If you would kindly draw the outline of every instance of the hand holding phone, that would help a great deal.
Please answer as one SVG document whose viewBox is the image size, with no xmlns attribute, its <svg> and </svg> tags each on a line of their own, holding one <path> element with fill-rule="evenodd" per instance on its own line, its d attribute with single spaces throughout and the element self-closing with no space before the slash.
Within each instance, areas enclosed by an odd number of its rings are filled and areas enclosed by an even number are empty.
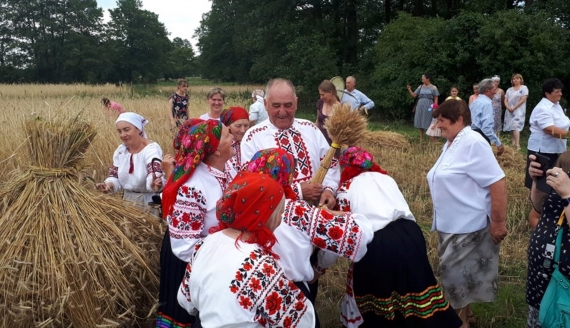
<svg viewBox="0 0 570 328">
<path fill-rule="evenodd" d="M 552 189 L 546 182 L 547 173 L 547 170 L 551 169 L 552 166 L 548 157 L 538 153 L 534 154 L 536 158 L 536 162 L 540 163 L 541 167 L 539 168 L 542 170 L 543 174 L 542 176 L 537 178 L 536 183 L 536 185 L 537 189 L 548 194 L 550 194 Z"/>
</svg>

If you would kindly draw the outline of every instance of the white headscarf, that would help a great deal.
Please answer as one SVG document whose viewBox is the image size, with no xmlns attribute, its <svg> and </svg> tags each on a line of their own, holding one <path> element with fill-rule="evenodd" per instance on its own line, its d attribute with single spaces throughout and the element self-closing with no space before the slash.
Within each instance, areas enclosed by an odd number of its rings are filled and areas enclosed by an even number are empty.
<svg viewBox="0 0 570 328">
<path fill-rule="evenodd" d="M 116 122 L 117 123 L 121 121 L 127 122 L 133 125 L 142 132 L 142 137 L 147 138 L 146 132 L 144 131 L 144 127 L 149 121 L 142 116 L 133 112 L 127 112 L 120 114 L 117 119 Z"/>
</svg>

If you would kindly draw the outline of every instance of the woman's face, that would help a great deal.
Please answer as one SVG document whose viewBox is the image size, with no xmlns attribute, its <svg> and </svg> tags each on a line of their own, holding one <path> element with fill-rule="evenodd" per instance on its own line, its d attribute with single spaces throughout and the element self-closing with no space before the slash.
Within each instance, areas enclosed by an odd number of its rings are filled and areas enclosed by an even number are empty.
<svg viewBox="0 0 570 328">
<path fill-rule="evenodd" d="M 233 156 L 235 155 L 235 151 L 231 146 L 233 141 L 233 137 L 229 130 L 230 129 L 223 125 L 222 130 L 221 139 L 218 146 L 217 151 L 223 159 L 228 160 Z"/>
<path fill-rule="evenodd" d="M 240 141 L 241 141 L 245 133 L 249 127 L 249 120 L 247 119 L 241 119 L 234 122 L 229 126 L 229 130 L 232 135 L 234 140 L 239 142 Z"/>
<path fill-rule="evenodd" d="M 495 89 L 495 91 L 498 87 L 499 83 L 499 81 L 495 81 L 497 80 L 493 81 Z"/>
<path fill-rule="evenodd" d="M 474 94 L 478 94 L 479 92 L 478 86 L 476 85 L 474 85 L 473 88 L 473 92 Z"/>
<path fill-rule="evenodd" d="M 458 93 L 458 90 L 456 88 L 452 88 L 450 92 L 451 96 L 453 97 L 457 97 Z"/>
<path fill-rule="evenodd" d="M 422 83 L 426 84 L 430 82 L 430 80 L 424 75 L 423 74 L 421 79 Z"/>
<path fill-rule="evenodd" d="M 555 103 L 559 102 L 563 94 L 561 89 L 552 89 L 554 90 L 550 93 L 545 93 L 547 99 L 552 102 Z"/>
<path fill-rule="evenodd" d="M 453 141 L 453 140 L 461 130 L 465 127 L 463 124 L 463 119 L 461 115 L 458 120 L 453 124 L 448 118 L 444 118 L 440 115 L 437 119 L 437 126 L 441 131 L 441 135 L 449 141 Z"/>
<path fill-rule="evenodd" d="M 130 123 L 124 121 L 120 121 L 116 123 L 116 127 L 119 134 L 121 141 L 129 148 L 138 144 L 143 138 L 140 130 Z"/>
<path fill-rule="evenodd" d="M 210 111 L 217 113 L 221 113 L 222 110 L 224 105 L 224 101 L 221 95 L 219 94 L 213 94 L 212 97 L 208 99 L 208 103 L 209 105 Z"/>
<path fill-rule="evenodd" d="M 188 87 L 188 85 L 187 84 L 183 84 L 183 85 L 178 87 L 179 92 L 183 94 L 187 93 Z"/>
<path fill-rule="evenodd" d="M 521 78 L 517 76 L 518 77 L 514 77 L 512 80 L 512 84 L 516 86 L 516 85 L 520 85 L 521 83 Z"/>
<path fill-rule="evenodd" d="M 335 98 L 333 94 L 330 92 L 326 92 L 322 90 L 319 89 L 319 91 L 320 99 L 321 99 L 326 103 L 330 103 L 334 102 Z"/>
</svg>

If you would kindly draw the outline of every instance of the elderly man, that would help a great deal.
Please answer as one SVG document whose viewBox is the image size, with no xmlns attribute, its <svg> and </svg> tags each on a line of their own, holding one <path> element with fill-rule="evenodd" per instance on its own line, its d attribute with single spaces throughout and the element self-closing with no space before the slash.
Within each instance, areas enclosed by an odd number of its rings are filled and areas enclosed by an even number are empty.
<svg viewBox="0 0 570 328">
<path fill-rule="evenodd" d="M 362 110 L 364 109 L 369 110 L 374 107 L 374 102 L 370 99 L 364 94 L 355 88 L 356 80 L 353 76 L 347 77 L 345 82 L 346 88 L 342 97 L 341 103 L 350 103 L 352 109 L 355 110 L 355 109 Z"/>
<path fill-rule="evenodd" d="M 471 126 L 473 130 L 479 132 L 487 141 L 491 142 L 497 146 L 497 154 L 500 155 L 504 152 L 504 147 L 494 131 L 494 110 L 492 104 L 492 99 L 495 93 L 495 89 L 494 82 L 490 79 L 484 79 L 478 84 L 479 94 L 477 98 L 469 107 L 471 112 L 472 124 Z"/>
<path fill-rule="evenodd" d="M 264 99 L 265 91 L 257 89 L 252 92 L 252 100 L 253 104 L 249 107 L 249 115 L 250 127 L 265 120 L 268 118 L 268 115 L 264 105 Z"/>
<path fill-rule="evenodd" d="M 301 194 L 302 198 L 309 201 L 319 201 L 319 205 L 325 204 L 332 209 L 336 203 L 334 193 L 337 189 L 340 178 L 338 163 L 334 160 L 326 175 L 322 185 L 310 182 L 317 171 L 322 160 L 330 147 L 320 130 L 311 122 L 307 120 L 294 118 L 297 108 L 297 99 L 294 86 L 291 81 L 283 79 L 274 79 L 268 82 L 266 89 L 265 107 L 268 112 L 268 119 L 249 129 L 244 136 L 241 143 L 241 150 L 242 162 L 245 166 L 256 152 L 263 149 L 279 147 L 291 154 L 296 160 L 296 166 L 293 189 Z"/>
</svg>

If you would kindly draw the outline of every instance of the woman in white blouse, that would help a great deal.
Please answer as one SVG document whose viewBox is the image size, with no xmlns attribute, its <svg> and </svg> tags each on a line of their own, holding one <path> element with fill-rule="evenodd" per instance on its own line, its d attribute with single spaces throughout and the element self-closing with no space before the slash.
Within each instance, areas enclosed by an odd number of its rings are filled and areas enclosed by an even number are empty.
<svg viewBox="0 0 570 328">
<path fill-rule="evenodd" d="M 446 297 L 463 321 L 462 328 L 467 328 L 469 319 L 472 315 L 470 304 L 474 302 L 491 302 L 496 300 L 499 257 L 499 244 L 508 233 L 505 225 L 506 215 L 506 188 L 505 175 L 496 160 L 490 146 L 481 135 L 471 130 L 471 114 L 466 102 L 458 100 L 448 100 L 433 111 L 433 116 L 447 141 L 439 158 L 428 173 L 427 178 L 433 202 L 434 210 L 432 229 L 437 231 L 439 236 L 438 252 L 440 257 L 441 279 Z"/>
<path fill-rule="evenodd" d="M 570 127 L 570 120 L 566 115 L 565 110 L 560 106 L 559 102 L 562 96 L 562 92 L 563 84 L 559 79 L 551 78 L 544 81 L 542 86 L 543 98 L 535 107 L 532 112 L 529 120 L 531 133 L 528 141 L 527 152 L 527 164 L 526 171 L 525 186 L 530 189 L 532 185 L 532 179 L 528 172 L 529 163 L 528 156 L 538 153 L 549 158 L 552 166 L 556 162 L 560 154 L 566 150 L 568 131 Z M 538 224 L 539 215 L 533 208 L 529 216 L 529 225 L 534 228 Z"/>
<path fill-rule="evenodd" d="M 113 157 L 113 164 L 109 169 L 109 175 L 104 182 L 95 184 L 97 189 L 106 192 L 117 192 L 123 189 L 123 199 L 130 201 L 144 209 L 148 208 L 148 203 L 152 201 L 152 196 L 161 191 L 163 186 L 163 174 L 160 163 L 163 156 L 161 147 L 155 142 L 148 139 L 144 129 L 148 121 L 142 116 L 132 112 L 126 112 L 119 115 L 116 121 L 116 127 L 122 143 L 115 151 Z"/>
</svg>

